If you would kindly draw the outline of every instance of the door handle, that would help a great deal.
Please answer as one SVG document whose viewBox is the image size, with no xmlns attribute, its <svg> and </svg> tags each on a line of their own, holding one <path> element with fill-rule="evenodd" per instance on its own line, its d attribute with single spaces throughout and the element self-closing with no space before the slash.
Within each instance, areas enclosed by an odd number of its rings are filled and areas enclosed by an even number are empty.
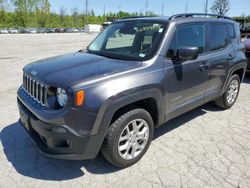
<svg viewBox="0 0 250 188">
<path fill-rule="evenodd" d="M 209 69 L 209 64 L 207 63 L 205 64 L 200 65 L 199 69 L 202 71 L 205 71 Z"/>
</svg>

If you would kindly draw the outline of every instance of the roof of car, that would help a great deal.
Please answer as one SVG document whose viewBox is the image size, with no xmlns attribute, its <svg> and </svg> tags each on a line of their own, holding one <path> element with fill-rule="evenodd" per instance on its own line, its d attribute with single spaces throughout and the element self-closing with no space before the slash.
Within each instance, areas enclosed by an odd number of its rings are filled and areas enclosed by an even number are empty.
<svg viewBox="0 0 250 188">
<path fill-rule="evenodd" d="M 125 17 L 117 20 L 117 21 L 121 21 L 136 20 L 140 20 L 155 21 L 160 21 L 169 22 L 168 17 L 151 16 L 150 16 L 136 16 L 132 17 Z"/>
<path fill-rule="evenodd" d="M 212 14 L 193 13 L 189 13 L 187 14 L 180 14 L 174 15 L 170 17 L 160 16 L 162 17 L 156 16 L 143 16 L 125 17 L 118 20 L 119 21 L 138 20 L 156 21 L 167 22 L 202 22 L 206 21 L 225 22 L 231 22 L 235 21 L 233 19 L 229 17 Z"/>
</svg>

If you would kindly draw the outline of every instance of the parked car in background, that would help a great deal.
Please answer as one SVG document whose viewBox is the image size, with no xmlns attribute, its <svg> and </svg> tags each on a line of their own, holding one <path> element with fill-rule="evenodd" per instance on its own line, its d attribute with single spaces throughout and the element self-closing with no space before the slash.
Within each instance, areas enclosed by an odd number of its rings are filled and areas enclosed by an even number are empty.
<svg viewBox="0 0 250 188">
<path fill-rule="evenodd" d="M 37 33 L 43 34 L 41 33 L 47 33 L 47 30 L 44 28 L 39 28 L 37 29 Z"/>
<path fill-rule="evenodd" d="M 27 30 L 26 28 L 21 28 L 20 31 L 20 33 L 24 34 L 29 32 Z"/>
<path fill-rule="evenodd" d="M 127 18 L 116 21 L 107 28 L 87 47 L 86 51 L 80 51 L 34 62 L 24 67 L 23 72 L 23 83 L 20 87 L 17 94 L 17 100 L 20 113 L 20 123 L 31 137 L 42 152 L 51 157 L 67 159 L 86 159 L 95 158 L 100 151 L 107 160 L 118 167 L 127 167 L 139 161 L 147 150 L 154 136 L 154 130 L 168 121 L 210 101 L 215 101 L 216 105 L 224 109 L 229 109 L 235 104 L 240 90 L 240 86 L 245 74 L 247 64 L 243 46 L 240 36 L 239 24 L 227 17 L 217 15 L 199 14 L 181 14 L 169 18 L 157 17 Z"/>
<path fill-rule="evenodd" d="M 8 34 L 9 33 L 7 29 L 0 29 L 0 34 Z"/>
<path fill-rule="evenodd" d="M 54 28 L 47 28 L 46 31 L 48 33 L 55 33 L 56 31 L 56 29 Z"/>
<path fill-rule="evenodd" d="M 84 28 L 78 28 L 79 32 L 81 33 L 85 32 Z"/>
<path fill-rule="evenodd" d="M 250 71 L 250 34 L 249 34 L 247 35 L 246 35 L 243 41 L 243 43 L 245 46 L 245 53 L 248 60 L 248 63 L 247 70 Z"/>
<path fill-rule="evenodd" d="M 65 28 L 64 31 L 66 33 L 72 33 L 72 29 L 70 28 Z"/>
<path fill-rule="evenodd" d="M 28 30 L 30 34 L 36 34 L 37 33 L 37 29 L 35 28 L 29 28 Z"/>
<path fill-rule="evenodd" d="M 76 28 L 65 28 L 64 31 L 66 33 L 79 33 L 79 30 Z"/>
<path fill-rule="evenodd" d="M 10 28 L 12 29 L 8 29 L 8 32 L 11 34 L 15 34 L 19 33 L 18 29 L 14 29 Z"/>
<path fill-rule="evenodd" d="M 56 28 L 55 31 L 57 33 L 64 33 L 65 31 L 65 29 L 63 28 Z"/>
<path fill-rule="evenodd" d="M 79 33 L 79 30 L 76 28 L 72 28 L 72 32 L 75 33 Z"/>
<path fill-rule="evenodd" d="M 20 33 L 27 34 L 36 34 L 37 33 L 37 29 L 35 28 L 22 28 L 21 30 L 20 28 Z"/>
</svg>

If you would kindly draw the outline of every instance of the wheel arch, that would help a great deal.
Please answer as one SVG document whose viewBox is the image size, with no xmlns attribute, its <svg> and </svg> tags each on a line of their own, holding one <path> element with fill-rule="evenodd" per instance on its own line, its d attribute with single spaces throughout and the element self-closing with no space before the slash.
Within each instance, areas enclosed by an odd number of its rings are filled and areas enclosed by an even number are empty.
<svg viewBox="0 0 250 188">
<path fill-rule="evenodd" d="M 243 81 L 245 72 L 243 68 L 239 68 L 241 69 L 238 69 L 232 72 L 231 76 L 236 74 L 237 75 L 239 76 L 241 83 Z"/>
<path fill-rule="evenodd" d="M 164 109 L 163 100 L 163 96 L 160 90 L 158 89 L 150 89 L 148 90 L 140 91 L 130 95 L 114 100 L 110 98 L 103 104 L 97 115 L 97 118 L 91 133 L 91 135 L 98 135 L 97 146 L 99 146 L 100 147 L 96 150 L 99 151 L 100 149 L 106 134 L 112 121 L 127 109 L 128 110 L 132 110 L 132 108 L 137 107 L 142 108 L 148 111 L 152 117 L 153 120 L 156 127 L 157 126 L 164 122 Z M 154 107 L 151 110 L 150 109 L 149 111 L 150 107 Z"/>
<path fill-rule="evenodd" d="M 242 82 L 244 78 L 246 70 L 246 63 L 244 62 L 240 62 L 242 63 L 239 63 L 235 66 L 232 68 L 231 69 L 228 74 L 227 78 L 222 91 L 221 94 L 221 95 L 225 92 L 227 87 L 229 83 L 229 81 L 232 75 L 237 74 L 239 77 L 241 81 Z"/>
<path fill-rule="evenodd" d="M 157 103 L 155 98 L 144 98 L 144 99 L 133 102 L 116 110 L 112 117 L 110 124 L 111 122 L 111 124 L 123 114 L 133 109 L 137 108 L 141 108 L 147 111 L 151 116 L 153 120 L 155 126 L 157 126 L 159 122 L 159 116 L 158 118 L 159 112 L 159 111 Z"/>
<path fill-rule="evenodd" d="M 151 115 L 153 119 L 155 124 L 159 124 L 164 118 L 164 109 L 163 100 L 163 96 L 160 90 L 158 89 L 148 89 L 150 90 L 145 90 L 136 92 L 132 94 L 124 96 L 120 98 L 114 99 L 112 97 L 107 100 L 102 106 L 99 111 L 97 115 L 97 119 L 93 128 L 92 133 L 92 134 L 96 134 L 97 133 L 99 128 L 102 128 L 105 124 L 109 124 L 116 118 L 114 117 L 120 114 L 118 113 L 124 112 L 126 108 L 130 109 L 134 106 L 136 106 L 144 109 L 148 111 Z"/>
</svg>

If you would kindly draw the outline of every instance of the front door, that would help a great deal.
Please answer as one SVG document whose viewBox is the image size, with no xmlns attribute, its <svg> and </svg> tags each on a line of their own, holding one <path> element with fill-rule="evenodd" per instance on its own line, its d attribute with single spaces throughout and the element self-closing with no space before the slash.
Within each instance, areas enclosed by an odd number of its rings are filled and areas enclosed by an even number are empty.
<svg viewBox="0 0 250 188">
<path fill-rule="evenodd" d="M 206 24 L 190 24 L 188 25 L 182 25 L 177 27 L 173 36 L 170 47 L 169 46 L 167 57 L 165 61 L 165 70 L 166 80 L 165 84 L 166 94 L 166 111 L 167 119 L 170 119 L 202 104 L 204 100 L 204 95 L 206 91 L 208 82 L 209 60 L 209 56 L 206 52 Z M 177 50 L 181 47 L 199 47 L 199 55 L 197 59 L 187 61 L 183 62 L 176 61 Z"/>
</svg>

